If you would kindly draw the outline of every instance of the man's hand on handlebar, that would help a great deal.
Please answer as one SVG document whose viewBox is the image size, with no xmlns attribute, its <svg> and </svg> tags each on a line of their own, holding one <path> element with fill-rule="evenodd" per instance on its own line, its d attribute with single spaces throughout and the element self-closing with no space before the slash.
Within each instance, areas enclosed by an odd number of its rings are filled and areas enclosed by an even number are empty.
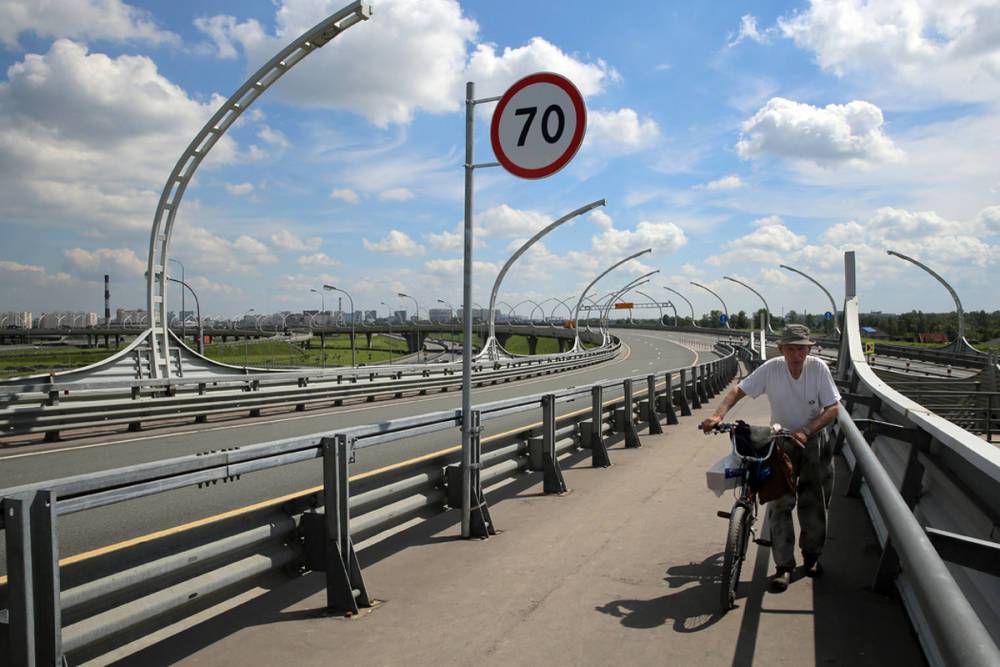
<svg viewBox="0 0 1000 667">
<path fill-rule="evenodd" d="M 791 433 L 791 436 L 799 447 L 804 447 L 806 444 L 809 437 L 804 430 L 799 429 Z"/>
<path fill-rule="evenodd" d="M 700 428 L 706 435 L 712 432 L 712 429 L 721 422 L 722 418 L 718 416 L 714 415 L 707 418 L 701 423 Z"/>
</svg>

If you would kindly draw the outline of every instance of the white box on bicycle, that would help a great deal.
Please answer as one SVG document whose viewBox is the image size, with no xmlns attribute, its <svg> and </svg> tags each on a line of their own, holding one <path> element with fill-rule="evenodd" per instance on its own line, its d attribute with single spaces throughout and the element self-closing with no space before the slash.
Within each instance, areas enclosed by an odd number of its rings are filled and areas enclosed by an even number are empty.
<svg viewBox="0 0 1000 667">
<path fill-rule="evenodd" d="M 706 473 L 707 488 L 712 491 L 720 498 L 726 490 L 736 488 L 745 471 L 742 459 L 734 454 L 729 454 L 711 466 Z"/>
</svg>

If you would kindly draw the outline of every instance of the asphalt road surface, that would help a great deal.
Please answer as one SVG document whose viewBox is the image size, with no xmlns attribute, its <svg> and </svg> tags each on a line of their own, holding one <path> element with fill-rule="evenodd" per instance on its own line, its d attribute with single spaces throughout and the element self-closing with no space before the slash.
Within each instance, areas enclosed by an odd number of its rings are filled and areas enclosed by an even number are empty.
<svg viewBox="0 0 1000 667">
<path fill-rule="evenodd" d="M 104 435 L 65 442 L 6 448 L 0 455 L 0 489 L 46 480 L 223 448 L 244 446 L 289 437 L 329 433 L 348 426 L 460 407 L 461 393 L 456 392 L 350 405 L 301 413 L 277 412 L 257 418 L 239 418 L 205 424 L 151 429 L 148 433 Z M 64 557 L 299 491 L 321 484 L 320 462 L 315 460 L 249 474 L 235 482 L 202 488 L 187 488 L 66 516 L 60 518 L 60 553 Z M 473 403 L 483 403 L 624 377 L 685 367 L 717 356 L 710 351 L 712 338 L 664 332 L 623 330 L 616 332 L 624 343 L 622 352 L 615 360 L 581 370 L 474 389 Z M 458 429 L 415 437 L 358 451 L 352 475 L 459 444 Z M 540 420 L 540 410 L 485 421 L 483 438 Z M 559 407 L 560 414 L 589 406 L 589 397 Z M 605 400 L 621 394 L 606 390 Z"/>
</svg>

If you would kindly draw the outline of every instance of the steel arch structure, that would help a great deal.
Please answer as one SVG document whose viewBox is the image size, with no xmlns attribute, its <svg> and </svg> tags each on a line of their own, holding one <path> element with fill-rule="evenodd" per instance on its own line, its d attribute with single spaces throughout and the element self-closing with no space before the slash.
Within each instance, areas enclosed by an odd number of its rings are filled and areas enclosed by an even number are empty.
<svg viewBox="0 0 1000 667">
<path fill-rule="evenodd" d="M 151 354 L 150 372 L 153 378 L 170 377 L 169 330 L 167 319 L 167 276 L 166 267 L 169 260 L 169 246 L 177 211 L 186 189 L 199 165 L 224 134 L 256 99 L 288 71 L 310 54 L 352 26 L 371 17 L 371 10 L 366 0 L 357 0 L 323 20 L 289 44 L 258 70 L 231 96 L 221 106 L 190 143 L 176 163 L 165 184 L 158 203 L 151 232 L 147 265 L 147 309 L 150 315 L 149 341 Z"/>
</svg>

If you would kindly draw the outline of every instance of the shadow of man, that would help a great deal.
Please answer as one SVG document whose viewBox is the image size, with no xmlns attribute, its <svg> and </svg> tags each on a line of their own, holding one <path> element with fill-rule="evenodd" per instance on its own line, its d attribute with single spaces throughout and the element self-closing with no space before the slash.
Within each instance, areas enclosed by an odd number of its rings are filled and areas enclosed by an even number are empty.
<svg viewBox="0 0 1000 667">
<path fill-rule="evenodd" d="M 701 562 L 669 567 L 665 580 L 671 589 L 682 589 L 677 592 L 647 600 L 639 599 L 619 599 L 595 608 L 596 610 L 621 619 L 622 626 L 639 629 L 650 629 L 665 625 L 668 619 L 673 619 L 674 632 L 687 633 L 701 631 L 717 622 L 724 616 L 720 608 L 718 587 L 720 580 L 723 554 L 719 552 Z"/>
</svg>

